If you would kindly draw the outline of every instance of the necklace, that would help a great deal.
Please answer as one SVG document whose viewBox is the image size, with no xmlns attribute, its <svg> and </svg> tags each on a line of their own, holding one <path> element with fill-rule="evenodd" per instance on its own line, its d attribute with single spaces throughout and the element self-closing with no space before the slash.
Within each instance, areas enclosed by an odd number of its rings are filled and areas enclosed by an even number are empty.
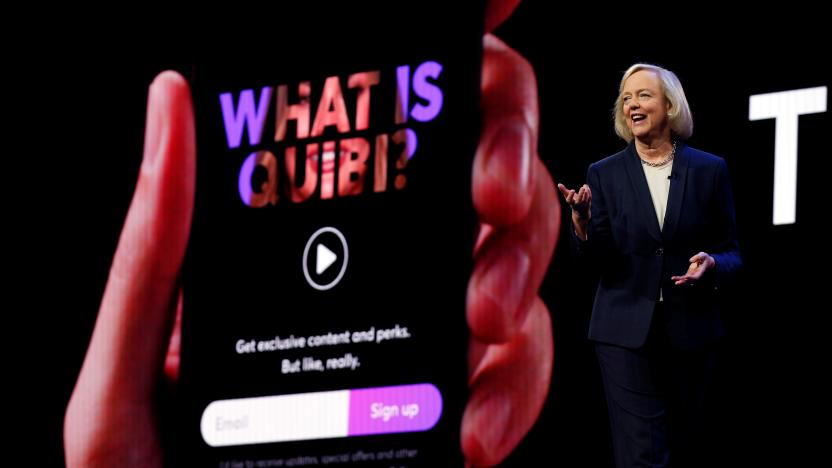
<svg viewBox="0 0 832 468">
<path fill-rule="evenodd" d="M 652 163 L 647 161 L 640 157 L 642 164 L 652 167 L 661 167 L 669 163 L 674 159 L 676 150 L 676 141 L 674 140 L 672 145 L 672 149 L 670 153 L 661 161 L 656 163 Z"/>
</svg>

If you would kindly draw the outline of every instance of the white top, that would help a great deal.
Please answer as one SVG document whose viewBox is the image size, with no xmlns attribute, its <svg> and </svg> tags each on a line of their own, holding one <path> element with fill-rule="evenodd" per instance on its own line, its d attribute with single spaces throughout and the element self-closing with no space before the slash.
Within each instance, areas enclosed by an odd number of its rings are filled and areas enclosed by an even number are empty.
<svg viewBox="0 0 832 468">
<path fill-rule="evenodd" d="M 665 215 L 670 185 L 670 178 L 673 164 L 673 161 L 661 167 L 652 167 L 642 163 L 645 174 L 658 221 L 660 229 L 663 229 Z"/>
<path fill-rule="evenodd" d="M 653 167 L 646 164 L 642 164 L 647 181 L 660 229 L 664 229 L 663 228 L 670 185 L 670 176 L 672 171 L 673 161 L 661 167 Z M 663 301 L 663 295 L 660 287 L 659 296 L 659 301 Z"/>
</svg>

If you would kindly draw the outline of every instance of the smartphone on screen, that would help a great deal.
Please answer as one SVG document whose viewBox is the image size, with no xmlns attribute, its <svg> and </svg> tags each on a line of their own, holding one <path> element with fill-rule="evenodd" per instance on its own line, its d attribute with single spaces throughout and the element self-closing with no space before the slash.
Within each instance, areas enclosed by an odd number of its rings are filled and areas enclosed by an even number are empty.
<svg viewBox="0 0 832 468">
<path fill-rule="evenodd" d="M 478 139 L 483 5 L 476 1 L 464 11 L 445 2 L 429 1 L 396 5 L 315 1 L 286 14 L 251 19 L 251 33 L 225 31 L 223 50 L 194 58 L 192 86 L 197 127 L 197 183 L 192 229 L 184 267 L 182 332 L 177 462 L 189 466 L 242 467 L 318 466 L 322 465 L 383 467 L 462 466 L 459 430 L 467 393 L 467 329 L 465 307 L 477 223 L 471 196 L 472 163 Z"/>
</svg>

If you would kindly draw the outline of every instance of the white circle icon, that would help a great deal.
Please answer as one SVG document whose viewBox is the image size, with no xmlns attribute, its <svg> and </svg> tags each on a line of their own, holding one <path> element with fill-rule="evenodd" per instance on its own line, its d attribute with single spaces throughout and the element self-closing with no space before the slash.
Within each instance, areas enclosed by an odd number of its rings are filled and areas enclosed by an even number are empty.
<svg viewBox="0 0 832 468">
<path fill-rule="evenodd" d="M 333 227 L 322 227 L 312 234 L 307 242 L 304 250 L 302 263 L 304 275 L 308 283 L 314 288 L 321 291 L 330 289 L 336 285 L 342 278 L 346 270 L 348 259 L 348 247 L 344 236 L 340 231 Z M 329 280 L 328 282 L 322 283 L 315 280 L 310 272 L 309 263 L 309 253 L 314 244 L 315 248 L 314 253 L 314 275 L 317 279 L 322 276 L 331 276 L 330 268 L 340 262 L 340 269 L 334 279 Z M 333 251 L 334 246 L 330 245 L 329 248 L 319 237 L 328 234 L 334 235 L 339 240 L 344 252 L 340 255 L 335 251 Z"/>
</svg>

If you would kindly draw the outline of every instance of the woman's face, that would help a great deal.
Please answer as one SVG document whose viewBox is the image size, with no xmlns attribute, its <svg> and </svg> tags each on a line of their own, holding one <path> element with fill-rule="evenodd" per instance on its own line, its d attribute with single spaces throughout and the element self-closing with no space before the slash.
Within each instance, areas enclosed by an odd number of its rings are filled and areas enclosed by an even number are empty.
<svg viewBox="0 0 832 468">
<path fill-rule="evenodd" d="M 299 187 L 295 180 L 289 181 L 294 201 L 301 201 L 309 198 L 320 183 L 322 198 L 331 198 L 340 179 L 349 180 L 349 173 L 344 174 L 337 178 L 335 173 L 336 159 L 339 159 L 340 172 L 345 172 L 349 169 L 345 163 L 352 157 L 352 153 L 359 151 L 352 138 L 339 139 L 338 144 L 334 141 L 327 141 L 323 143 L 311 143 L 306 145 L 305 183 Z M 353 183 L 345 193 L 341 191 L 340 195 L 353 195 L 360 194 L 362 187 Z M 294 158 L 288 158 L 286 162 L 288 166 L 289 173 L 297 177 Z M 307 97 L 310 93 L 310 87 L 308 83 L 301 83 L 299 92 Z M 349 121 L 339 122 L 339 127 L 349 128 Z M 325 96 L 320 99 L 328 101 L 332 100 L 333 96 Z M 316 111 L 316 106 L 311 106 L 312 113 Z M 367 106 L 366 102 L 358 104 Z"/>
<path fill-rule="evenodd" d="M 663 136 L 669 137 L 670 131 L 668 117 L 668 113 L 670 105 L 661 89 L 659 77 L 655 72 L 648 70 L 639 70 L 626 79 L 622 92 L 621 99 L 624 115 L 628 126 L 635 138 L 642 140 L 652 140 Z"/>
</svg>

